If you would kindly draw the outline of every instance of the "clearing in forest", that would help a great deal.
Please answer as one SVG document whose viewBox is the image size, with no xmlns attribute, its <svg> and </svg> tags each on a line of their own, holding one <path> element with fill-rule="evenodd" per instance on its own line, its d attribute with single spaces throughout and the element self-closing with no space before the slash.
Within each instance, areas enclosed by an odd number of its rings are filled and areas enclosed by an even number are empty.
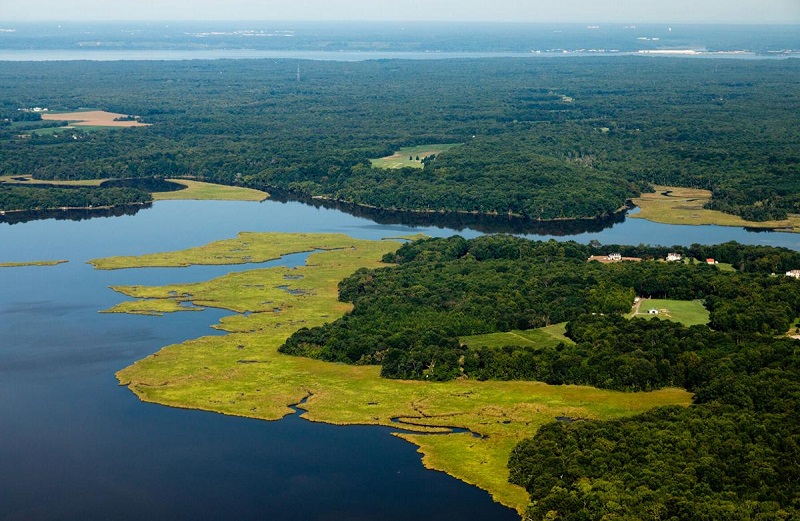
<svg viewBox="0 0 800 521">
<path fill-rule="evenodd" d="M 149 126 L 149 124 L 141 123 L 136 116 L 131 116 L 124 114 L 114 113 L 97 110 L 87 111 L 57 113 L 49 112 L 41 115 L 43 120 L 54 121 L 67 121 L 70 123 L 69 127 L 132 127 Z"/>
<path fill-rule="evenodd" d="M 459 338 L 460 342 L 474 348 L 479 347 L 497 348 L 507 346 L 519 346 L 541 348 L 554 348 L 560 343 L 571 344 L 575 343 L 565 336 L 566 328 L 566 322 L 540 328 L 525 330 L 519 330 L 462 337 Z"/>
<path fill-rule="evenodd" d="M 709 312 L 700 300 L 647 299 L 641 299 L 634 305 L 634 309 L 630 316 L 666 319 L 682 323 L 686 326 L 699 325 L 706 325 L 709 321 Z"/>
<path fill-rule="evenodd" d="M 423 168 L 423 158 L 435 155 L 437 156 L 449 149 L 461 145 L 459 144 L 432 144 L 410 147 L 404 147 L 397 151 L 392 155 L 377 159 L 371 159 L 372 166 L 376 168 L 387 169 L 397 169 L 406 167 L 419 168 Z"/>
</svg>

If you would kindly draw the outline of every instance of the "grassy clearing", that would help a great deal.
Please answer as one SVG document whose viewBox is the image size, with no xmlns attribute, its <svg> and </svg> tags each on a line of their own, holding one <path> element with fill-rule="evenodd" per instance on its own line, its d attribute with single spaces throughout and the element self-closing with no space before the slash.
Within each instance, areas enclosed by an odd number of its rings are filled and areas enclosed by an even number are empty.
<svg viewBox="0 0 800 521">
<path fill-rule="evenodd" d="M 787 336 L 789 336 L 796 339 L 800 339 L 800 317 L 797 317 L 787 332 Z"/>
<path fill-rule="evenodd" d="M 236 239 L 231 239 L 214 242 L 203 246 L 179 251 L 133 256 L 124 256 L 96 259 L 87 261 L 97 269 L 119 269 L 139 267 L 183 267 L 193 265 L 214 265 L 259 263 L 277 259 L 288 253 L 310 252 L 316 250 L 331 250 L 352 247 L 354 240 L 342 234 L 293 234 L 241 232 Z"/>
<path fill-rule="evenodd" d="M 102 312 L 105 313 L 122 313 L 143 315 L 160 316 L 166 313 L 189 311 L 203 311 L 205 308 L 194 305 L 182 305 L 186 303 L 192 304 L 188 298 L 171 297 L 167 298 L 143 299 L 139 300 L 122 302 Z M 110 288 L 123 294 L 127 288 L 113 286 Z"/>
<path fill-rule="evenodd" d="M 47 266 L 54 266 L 69 262 L 66 260 L 51 260 L 47 261 L 41 261 L 19 262 L 0 262 L 0 268 L 16 267 Z"/>
<path fill-rule="evenodd" d="M 58 135 L 64 133 L 68 131 L 74 131 L 76 127 L 68 126 L 62 126 L 60 127 L 50 127 L 38 129 L 31 131 L 31 134 L 34 134 L 42 136 Z"/>
<path fill-rule="evenodd" d="M 460 338 L 461 343 L 474 347 L 484 347 L 495 348 L 512 345 L 525 346 L 540 348 L 554 348 L 561 342 L 568 344 L 575 343 L 565 336 L 565 329 L 566 323 L 560 323 L 545 327 L 528 330 L 515 330 L 508 332 L 495 333 L 480 335 L 469 336 Z"/>
<path fill-rule="evenodd" d="M 732 264 L 726 263 L 718 262 L 714 265 L 721 271 L 726 271 L 731 272 L 738 271 L 734 268 Z"/>
<path fill-rule="evenodd" d="M 38 129 L 31 131 L 31 134 L 34 134 L 42 136 L 49 135 L 55 135 L 57 136 L 68 131 L 73 132 L 82 132 L 84 133 L 95 132 L 108 129 L 113 127 L 101 125 L 80 125 L 77 123 L 71 123 L 70 125 L 58 127 L 50 127 Z"/>
<path fill-rule="evenodd" d="M 438 155 L 453 147 L 460 146 L 460 144 L 435 144 L 431 145 L 426 145 L 402 148 L 390 156 L 376 159 L 371 159 L 372 166 L 376 168 L 389 169 L 397 169 L 406 167 L 423 168 L 422 158 L 431 155 Z"/>
<path fill-rule="evenodd" d="M 32 178 L 32 176 L 12 176 L 0 176 L 0 184 L 13 184 L 23 186 L 30 184 L 60 186 L 99 186 L 105 179 L 77 180 L 73 181 L 57 180 L 41 180 Z"/>
<path fill-rule="evenodd" d="M 640 301 L 639 311 L 633 314 L 633 316 L 642 317 L 656 317 L 662 319 L 667 319 L 682 323 L 687 326 L 698 325 L 703 325 L 709 323 L 709 311 L 705 308 L 700 300 L 685 301 L 681 300 L 661 299 L 644 299 Z M 655 309 L 660 311 L 657 315 L 651 315 L 648 313 L 650 309 Z"/>
<path fill-rule="evenodd" d="M 191 180 L 181 179 L 169 179 L 169 181 L 185 186 L 185 189 L 171 192 L 157 192 L 152 194 L 155 201 L 166 200 L 221 200 L 244 201 L 263 201 L 270 196 L 265 192 L 248 188 L 228 186 Z"/>
<path fill-rule="evenodd" d="M 800 232 L 800 215 L 791 215 L 788 220 L 759 222 L 746 221 L 740 217 L 713 210 L 709 210 L 702 207 L 711 199 L 711 192 L 706 190 L 664 186 L 655 186 L 655 193 L 642 194 L 640 198 L 634 198 L 633 202 L 640 208 L 640 212 L 627 215 L 632 218 L 640 218 L 660 223 L 686 225 L 713 225 L 760 228 L 780 228 L 789 231 Z"/>
<path fill-rule="evenodd" d="M 218 307 L 244 313 L 224 318 L 216 327 L 228 331 L 228 335 L 201 338 L 168 347 L 116 373 L 121 384 L 126 385 L 144 401 L 275 421 L 292 412 L 289 406 L 307 396 L 305 419 L 335 424 L 364 424 L 394 426 L 393 417 L 420 424 L 419 433 L 400 436 L 420 447 L 426 466 L 443 471 L 489 492 L 498 501 L 521 512 L 529 501 L 524 489 L 507 483 L 507 458 L 516 442 L 533 434 L 540 425 L 562 415 L 577 418 L 614 418 L 634 414 L 659 405 L 690 403 L 690 394 L 680 389 L 667 389 L 650 393 L 622 393 L 577 386 L 550 386 L 536 382 L 482 382 L 466 380 L 441 383 L 381 379 L 378 367 L 337 364 L 279 354 L 276 350 L 291 333 L 301 327 L 312 327 L 336 319 L 350 308 L 337 300 L 337 282 L 360 266 L 377 267 L 382 255 L 399 247 L 399 242 L 363 241 L 335 235 L 339 249 L 310 254 L 306 267 L 257 269 L 228 275 L 207 282 L 156 287 L 133 286 L 113 288 L 135 298 L 174 300 L 179 295 L 197 305 Z M 332 236 L 261 234 L 246 234 L 252 249 L 269 246 L 273 252 L 288 253 L 315 249 L 331 240 Z M 468 434 L 423 434 L 432 427 L 463 427 L 483 436 L 477 439 Z M 181 266 L 205 258 L 199 248 L 182 260 Z"/>
</svg>

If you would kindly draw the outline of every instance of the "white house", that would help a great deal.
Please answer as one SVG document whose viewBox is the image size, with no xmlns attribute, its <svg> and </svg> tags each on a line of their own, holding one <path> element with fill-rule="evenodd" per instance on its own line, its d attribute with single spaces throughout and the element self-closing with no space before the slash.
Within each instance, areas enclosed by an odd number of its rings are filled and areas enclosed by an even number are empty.
<svg viewBox="0 0 800 521">
<path fill-rule="evenodd" d="M 682 255 L 679 253 L 668 253 L 666 260 L 670 262 L 675 261 L 679 261 L 682 259 Z"/>
<path fill-rule="evenodd" d="M 800 279 L 800 269 L 795 269 L 786 272 L 786 276 L 793 277 L 797 279 Z"/>
<path fill-rule="evenodd" d="M 621 261 L 622 259 L 622 255 L 619 253 L 612 253 L 607 256 L 607 257 L 609 261 Z"/>
</svg>

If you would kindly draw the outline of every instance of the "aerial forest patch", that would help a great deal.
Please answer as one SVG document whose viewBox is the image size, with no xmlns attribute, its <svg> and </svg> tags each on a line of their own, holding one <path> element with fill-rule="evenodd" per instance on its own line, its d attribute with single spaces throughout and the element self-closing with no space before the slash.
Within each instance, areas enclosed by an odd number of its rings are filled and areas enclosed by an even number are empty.
<svg viewBox="0 0 800 521">
<path fill-rule="evenodd" d="M 199 180 L 264 189 L 277 188 L 304 195 L 393 210 L 517 215 L 533 220 L 595 218 L 622 210 L 627 200 L 660 185 L 710 190 L 711 198 L 704 206 L 751 222 L 785 221 L 799 212 L 798 157 L 794 151 L 800 149 L 800 64 L 795 60 L 688 60 L 680 59 L 460 60 L 342 62 L 305 62 L 302 82 L 296 80 L 296 61 L 105 62 L 55 64 L 20 63 L 13 68 L 0 68 L 4 97 L 0 102 L 0 175 L 34 175 L 38 179 L 195 176 Z M 30 130 L 55 122 L 24 120 L 18 109 L 36 104 L 51 107 L 102 106 L 118 114 L 140 114 L 151 126 L 133 131 L 41 135 Z M 435 156 L 423 168 L 375 168 L 371 160 L 389 155 L 413 143 L 464 143 Z M 411 166 L 423 166 L 415 151 L 400 158 Z"/>
</svg>

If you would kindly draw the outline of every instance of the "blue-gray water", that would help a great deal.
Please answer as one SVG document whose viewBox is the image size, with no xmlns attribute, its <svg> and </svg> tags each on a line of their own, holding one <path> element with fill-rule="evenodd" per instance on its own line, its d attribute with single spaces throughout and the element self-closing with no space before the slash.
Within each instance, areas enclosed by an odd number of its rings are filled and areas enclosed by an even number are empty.
<svg viewBox="0 0 800 521">
<path fill-rule="evenodd" d="M 675 49 L 700 51 L 704 57 L 758 58 L 796 56 L 800 53 L 800 25 L 718 25 L 656 24 L 634 25 L 612 24 L 456 23 L 427 22 L 405 23 L 327 23 L 244 21 L 240 22 L 86 23 L 14 23 L 0 21 L 0 60 L 158 60 L 232 58 L 286 58 L 348 61 L 387 58 L 424 59 L 458 57 L 621 55 Z M 721 54 L 740 51 L 744 54 Z"/>
<path fill-rule="evenodd" d="M 65 259 L 71 262 L 54 267 L 0 268 L 0 511 L 0 519 L 468 519 L 516 519 L 516 513 L 492 502 L 486 493 L 440 473 L 424 470 L 414 447 L 389 435 L 390 429 L 374 427 L 338 427 L 306 422 L 294 416 L 275 423 L 142 404 L 130 391 L 117 385 L 113 372 L 169 344 L 216 332 L 208 327 L 228 312 L 212 310 L 155 317 L 97 313 L 124 299 L 108 285 L 201 280 L 248 266 L 94 271 L 85 261 L 97 257 L 180 249 L 234 236 L 238 231 L 337 232 L 370 239 L 414 233 L 475 236 L 475 230 L 381 224 L 331 209 L 317 208 L 297 202 L 279 203 L 164 201 L 130 216 L 73 221 L 52 219 L 0 226 L 0 261 Z M 749 243 L 781 245 L 800 250 L 800 236 L 786 233 L 751 233 L 737 228 L 669 226 L 630 219 L 605 230 L 557 240 L 668 244 L 736 240 Z M 303 262 L 301 254 L 270 264 Z"/>
</svg>

